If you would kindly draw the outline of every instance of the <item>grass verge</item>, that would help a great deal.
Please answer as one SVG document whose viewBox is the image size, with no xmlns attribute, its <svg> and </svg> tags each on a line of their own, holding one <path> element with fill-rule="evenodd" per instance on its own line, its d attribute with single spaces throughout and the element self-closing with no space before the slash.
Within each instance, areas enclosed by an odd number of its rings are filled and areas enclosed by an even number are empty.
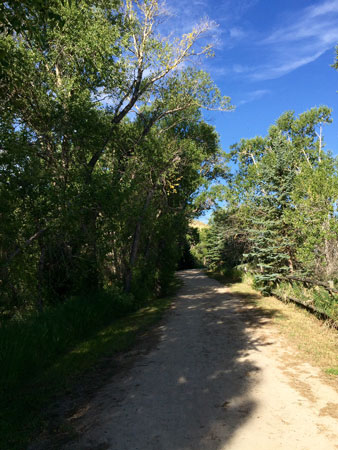
<svg viewBox="0 0 338 450">
<path fill-rule="evenodd" d="M 41 371 L 28 379 L 30 381 L 14 385 L 6 392 L 2 394 L 0 417 L 0 449 L 5 450 L 23 450 L 38 435 L 50 426 L 45 413 L 51 402 L 58 398 L 70 393 L 80 376 L 91 370 L 95 371 L 96 364 L 107 355 L 111 356 L 119 352 L 128 350 L 134 345 L 137 337 L 160 319 L 171 304 L 171 298 L 162 298 L 151 302 L 146 306 L 123 317 L 113 319 L 109 325 L 98 327 L 88 336 L 83 335 L 73 347 L 54 358 L 52 363 L 42 367 Z"/>
<path fill-rule="evenodd" d="M 254 290 L 251 284 L 251 280 L 249 276 L 244 276 L 243 281 L 239 282 L 231 282 L 230 278 L 219 273 L 207 272 L 209 276 L 228 286 L 231 292 L 235 293 L 240 296 L 242 293 L 244 302 L 250 293 L 250 299 L 257 307 L 262 308 L 268 312 L 272 310 L 277 312 L 271 319 L 291 346 L 296 349 L 298 355 L 301 359 L 309 362 L 322 369 L 322 372 L 327 375 L 336 382 L 338 374 L 338 335 L 337 330 L 329 327 L 322 321 L 309 312 L 292 303 L 285 303 L 274 297 L 265 297 L 258 291 Z"/>
</svg>

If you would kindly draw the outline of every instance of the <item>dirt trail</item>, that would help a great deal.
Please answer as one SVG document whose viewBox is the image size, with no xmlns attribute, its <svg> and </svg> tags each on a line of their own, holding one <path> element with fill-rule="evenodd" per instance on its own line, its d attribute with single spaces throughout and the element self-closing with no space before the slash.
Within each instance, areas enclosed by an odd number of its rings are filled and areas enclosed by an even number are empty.
<svg viewBox="0 0 338 450">
<path fill-rule="evenodd" d="M 285 347 L 270 321 L 270 316 L 275 312 L 265 313 L 230 293 L 216 281 L 208 278 L 199 269 L 179 273 L 184 283 L 172 310 L 160 327 L 160 338 L 156 348 L 145 354 L 139 355 L 127 373 L 116 375 L 94 398 L 80 417 L 73 421 L 79 433 L 79 440 L 63 448 L 71 449 L 156 450 L 212 450 L 231 449 L 236 450 L 317 449 L 322 450 L 338 449 L 338 393 L 319 379 L 319 370 L 307 364 L 298 364 L 293 352 Z"/>
</svg>

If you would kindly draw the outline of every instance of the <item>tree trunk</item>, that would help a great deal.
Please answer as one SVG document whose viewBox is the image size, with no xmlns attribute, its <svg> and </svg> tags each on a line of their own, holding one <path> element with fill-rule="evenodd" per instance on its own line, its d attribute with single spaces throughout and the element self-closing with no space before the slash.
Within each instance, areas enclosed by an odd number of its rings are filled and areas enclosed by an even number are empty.
<svg viewBox="0 0 338 450">
<path fill-rule="evenodd" d="M 154 189 L 150 189 L 148 193 L 141 213 L 137 221 L 134 233 L 133 238 L 129 260 L 129 265 L 126 272 L 125 279 L 125 291 L 130 292 L 132 281 L 133 271 L 137 258 L 140 241 L 141 235 L 141 230 L 142 224 L 151 201 L 152 197 L 154 193 Z"/>
<path fill-rule="evenodd" d="M 44 291 L 43 287 L 44 275 L 45 255 L 45 248 L 41 242 L 40 245 L 40 249 L 41 249 L 38 267 L 38 289 L 39 297 L 37 300 L 37 308 L 39 312 L 43 312 L 43 301 Z"/>
</svg>

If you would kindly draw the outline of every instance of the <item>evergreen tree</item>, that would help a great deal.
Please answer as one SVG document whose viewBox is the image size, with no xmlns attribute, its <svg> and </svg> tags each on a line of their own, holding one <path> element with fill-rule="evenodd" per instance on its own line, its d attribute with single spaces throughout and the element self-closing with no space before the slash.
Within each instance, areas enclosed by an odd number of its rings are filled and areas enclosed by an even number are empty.
<svg viewBox="0 0 338 450">
<path fill-rule="evenodd" d="M 277 133 L 268 140 L 269 152 L 261 159 L 259 174 L 258 188 L 250 203 L 251 209 L 248 219 L 248 229 L 251 248 L 247 256 L 247 260 L 253 263 L 262 273 L 258 278 L 262 280 L 273 280 L 276 274 L 284 274 L 292 269 L 291 254 L 293 246 L 290 230 L 284 220 L 284 212 L 291 207 L 290 202 L 295 174 L 295 157 L 290 143 L 279 133 Z"/>
<path fill-rule="evenodd" d="M 333 277 L 338 271 L 338 265 L 335 258 L 337 221 L 336 210 L 337 194 L 336 190 L 337 180 L 336 161 L 326 152 L 322 131 L 324 125 L 332 122 L 329 107 L 322 106 L 305 112 L 296 117 L 293 111 L 288 111 L 280 116 L 270 129 L 266 137 L 256 137 L 252 139 L 242 139 L 239 143 L 232 146 L 227 158 L 237 165 L 237 169 L 228 180 L 228 203 L 231 207 L 226 207 L 224 217 L 230 213 L 231 208 L 237 208 L 235 214 L 247 236 L 242 262 L 246 261 L 253 270 L 258 272 L 257 279 L 263 284 L 273 283 L 277 276 L 295 272 L 311 274 L 318 278 Z M 210 249 L 211 259 L 214 265 L 224 264 L 224 251 L 231 243 L 231 234 L 227 231 L 230 223 L 226 220 L 218 230 L 214 229 L 215 237 L 215 249 Z M 219 240 L 223 233 L 223 255 L 219 248 Z"/>
</svg>

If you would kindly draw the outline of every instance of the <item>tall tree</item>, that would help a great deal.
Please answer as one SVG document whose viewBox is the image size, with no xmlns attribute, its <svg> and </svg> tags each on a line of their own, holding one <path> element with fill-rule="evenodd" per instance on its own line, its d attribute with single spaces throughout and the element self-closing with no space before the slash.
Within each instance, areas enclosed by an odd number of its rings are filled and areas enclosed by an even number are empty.
<svg viewBox="0 0 338 450">
<path fill-rule="evenodd" d="M 83 290 L 94 289 L 106 282 L 108 272 L 113 273 L 117 280 L 124 279 L 127 290 L 131 285 L 131 276 L 141 258 L 145 224 L 153 230 L 145 251 L 149 258 L 152 241 L 158 253 L 165 245 L 154 238 L 165 231 L 149 225 L 152 220 L 159 222 L 168 218 L 164 207 L 184 209 L 191 192 L 204 177 L 195 177 L 197 161 L 212 164 L 212 153 L 218 153 L 218 145 L 211 145 L 196 158 L 192 152 L 178 150 L 183 128 L 194 122 L 199 129 L 195 143 L 192 135 L 181 145 L 192 148 L 207 128 L 197 114 L 201 107 L 224 110 L 230 107 L 229 98 L 223 96 L 207 74 L 185 65 L 192 57 L 210 55 L 211 45 L 199 45 L 212 24 L 204 22 L 179 39 L 159 36 L 158 25 L 162 18 L 162 8 L 156 0 L 133 1 L 103 0 L 37 2 L 27 0 L 5 2 L 0 6 L 1 22 L 1 149 L 0 162 L 2 170 L 0 193 L 3 205 L 1 227 L 4 237 L 1 243 L 2 281 L 7 302 L 31 301 L 35 298 L 48 298 L 52 301 Z M 176 176 L 186 178 L 178 183 Z"/>
<path fill-rule="evenodd" d="M 252 268 L 261 272 L 259 278 L 263 281 L 274 280 L 277 275 L 298 271 L 322 278 L 331 277 L 336 273 L 336 261 L 334 256 L 336 245 L 335 235 L 337 223 L 335 215 L 336 191 L 336 162 L 325 149 L 323 134 L 323 126 L 332 122 L 329 107 L 322 106 L 305 112 L 296 117 L 293 111 L 285 112 L 270 128 L 267 136 L 250 139 L 243 139 L 231 148 L 228 158 L 237 164 L 237 170 L 229 180 L 229 205 L 227 215 L 235 205 L 235 213 L 241 221 L 248 238 L 245 253 L 242 257 L 242 261 L 250 262 Z M 231 242 L 225 231 L 228 225 L 224 225 L 223 243 L 220 248 L 225 248 Z M 216 254 L 216 260 L 222 258 Z"/>
</svg>

